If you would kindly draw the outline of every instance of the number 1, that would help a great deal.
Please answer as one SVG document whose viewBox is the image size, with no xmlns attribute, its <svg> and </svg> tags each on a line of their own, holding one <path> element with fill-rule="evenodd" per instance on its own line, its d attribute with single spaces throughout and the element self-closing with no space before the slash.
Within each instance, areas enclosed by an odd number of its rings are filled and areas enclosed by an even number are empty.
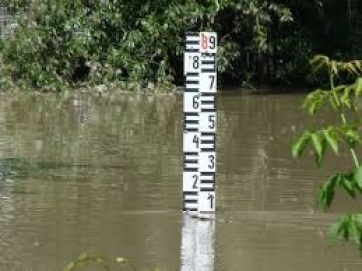
<svg viewBox="0 0 362 271">
<path fill-rule="evenodd" d="M 210 200 L 210 209 L 213 209 L 214 198 L 215 197 L 211 194 L 208 195 L 208 200 Z"/>
</svg>

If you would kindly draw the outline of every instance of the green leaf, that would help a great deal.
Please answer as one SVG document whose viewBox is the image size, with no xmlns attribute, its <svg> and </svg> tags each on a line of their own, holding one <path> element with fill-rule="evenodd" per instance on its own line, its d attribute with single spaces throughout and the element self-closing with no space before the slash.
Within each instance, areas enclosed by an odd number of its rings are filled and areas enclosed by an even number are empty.
<svg viewBox="0 0 362 271">
<path fill-rule="evenodd" d="M 343 103 L 348 109 L 352 109 L 352 104 L 350 99 L 345 99 L 344 98 Z"/>
<path fill-rule="evenodd" d="M 351 177 L 347 175 L 343 175 L 340 180 L 341 184 L 341 185 L 348 194 L 353 198 L 357 197 L 353 186 L 353 181 Z"/>
<path fill-rule="evenodd" d="M 292 148 L 292 152 L 293 158 L 297 158 L 301 156 L 303 153 L 310 140 L 310 133 L 311 132 L 307 131 L 293 143 Z"/>
<path fill-rule="evenodd" d="M 336 92 L 337 95 L 338 93 L 343 91 L 344 92 L 348 87 L 345 85 L 339 85 L 332 89 L 333 92 Z"/>
<path fill-rule="evenodd" d="M 354 74 L 358 74 L 356 67 L 355 67 L 353 62 L 352 61 L 345 64 L 345 68 L 349 73 Z"/>
<path fill-rule="evenodd" d="M 341 98 L 341 102 L 346 106 L 349 108 L 351 108 L 352 104 L 351 98 L 350 97 L 350 93 L 352 89 L 351 86 L 343 86 L 343 93 Z"/>
<path fill-rule="evenodd" d="M 328 97 L 328 92 L 322 89 L 316 89 L 316 90 L 309 94 L 303 103 L 303 108 L 308 110 L 308 111 L 310 115 L 314 115 L 324 104 L 324 100 Z"/>
<path fill-rule="evenodd" d="M 326 149 L 326 140 L 320 136 L 318 132 L 311 134 L 310 137 L 312 141 L 315 152 L 316 158 L 316 162 L 319 167 L 320 165 L 322 160 Z"/>
<path fill-rule="evenodd" d="M 354 140 L 358 140 L 359 138 L 359 136 L 358 131 L 357 131 L 354 129 L 350 129 L 348 130 L 347 130 L 345 134 L 350 138 Z"/>
<path fill-rule="evenodd" d="M 338 154 L 338 142 L 337 140 L 329 130 L 323 130 L 323 134 L 327 142 L 332 149 L 337 156 Z"/>
<path fill-rule="evenodd" d="M 356 79 L 355 86 L 355 94 L 356 98 L 359 97 L 362 91 L 362 78 L 360 77 Z"/>
<path fill-rule="evenodd" d="M 358 188 L 362 190 L 362 166 L 358 167 L 360 168 L 357 168 L 354 174 L 354 179 L 358 187 Z"/>
<path fill-rule="evenodd" d="M 329 57 L 328 57 L 324 55 L 315 55 L 310 61 L 310 63 L 313 68 L 313 72 L 317 72 L 318 70 L 322 68 L 327 67 L 330 65 L 330 61 Z"/>
<path fill-rule="evenodd" d="M 358 213 L 360 214 L 355 214 L 355 215 L 354 218 L 355 216 L 355 221 L 362 226 L 362 214 Z"/>
<path fill-rule="evenodd" d="M 332 94 L 331 96 L 330 94 L 329 99 L 330 104 L 334 110 L 337 110 L 338 109 L 338 105 L 337 104 L 334 96 Z"/>
<path fill-rule="evenodd" d="M 358 223 L 355 219 L 351 219 L 353 220 L 350 220 L 349 225 L 350 239 L 354 241 L 356 244 L 360 245 L 360 231 Z"/>
<path fill-rule="evenodd" d="M 314 115 L 315 112 L 317 107 L 317 101 L 313 100 L 313 102 L 312 100 L 309 106 L 309 109 L 308 110 L 310 115 Z"/>
<path fill-rule="evenodd" d="M 341 175 L 339 174 L 337 174 L 334 176 L 326 182 L 323 185 L 320 191 L 319 196 L 319 201 L 322 205 L 324 209 L 329 209 L 334 198 L 335 192 L 335 187 L 340 183 Z"/>
<path fill-rule="evenodd" d="M 345 137 L 346 135 L 346 140 L 350 148 L 355 148 L 357 143 L 360 139 L 360 138 L 359 134 L 357 130 L 353 128 L 349 128 L 348 130 L 344 132 Z"/>
<path fill-rule="evenodd" d="M 344 238 L 347 242 L 349 239 L 350 234 L 349 231 L 350 218 L 349 216 L 345 216 L 341 222 L 341 230 Z"/>
<path fill-rule="evenodd" d="M 327 192 L 325 186 L 326 185 L 324 185 L 319 192 L 319 195 L 318 200 L 321 205 L 322 205 L 325 210 L 328 209 L 327 202 Z"/>
<path fill-rule="evenodd" d="M 338 66 L 336 61 L 335 60 L 331 60 L 333 61 L 330 61 L 330 72 L 335 75 L 338 75 Z"/>
<path fill-rule="evenodd" d="M 332 224 L 332 226 L 330 226 L 328 231 L 327 235 L 332 242 L 335 243 L 337 240 L 339 234 L 341 230 L 341 222 L 339 221 L 337 222 Z"/>
</svg>

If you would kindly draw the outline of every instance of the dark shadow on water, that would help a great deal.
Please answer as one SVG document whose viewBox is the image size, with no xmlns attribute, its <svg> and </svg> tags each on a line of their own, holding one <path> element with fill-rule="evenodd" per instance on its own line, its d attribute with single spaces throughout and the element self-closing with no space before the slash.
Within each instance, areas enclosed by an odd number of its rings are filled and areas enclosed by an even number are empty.
<svg viewBox="0 0 362 271">
<path fill-rule="evenodd" d="M 291 95 L 295 95 L 306 94 L 312 91 L 314 89 L 311 87 L 302 87 L 298 86 L 292 87 L 294 86 L 285 85 L 287 86 L 258 86 L 254 88 L 248 88 L 232 87 L 228 87 L 222 88 L 219 92 L 223 96 L 232 96 L 237 95 L 235 96 L 244 95 L 261 95 L 265 96 L 270 95 L 284 95 L 286 94 Z"/>
<path fill-rule="evenodd" d="M 58 171 L 69 171 L 76 172 L 87 171 L 91 169 L 112 170 L 123 169 L 127 167 L 123 165 L 100 165 L 80 164 L 76 164 L 61 162 L 56 162 L 48 161 L 50 162 L 34 161 L 23 158 L 11 157 L 6 158 L 0 158 L 0 181 L 22 179 L 33 176 L 40 175 L 44 176 L 51 171 L 57 170 Z"/>
<path fill-rule="evenodd" d="M 32 165 L 29 163 L 25 160 L 19 158 L 11 157 L 7 157 L 9 158 L 4 158 L 0 159 L 0 181 L 4 181 L 10 179 L 15 179 L 24 178 L 29 175 L 28 174 L 31 169 Z"/>
</svg>

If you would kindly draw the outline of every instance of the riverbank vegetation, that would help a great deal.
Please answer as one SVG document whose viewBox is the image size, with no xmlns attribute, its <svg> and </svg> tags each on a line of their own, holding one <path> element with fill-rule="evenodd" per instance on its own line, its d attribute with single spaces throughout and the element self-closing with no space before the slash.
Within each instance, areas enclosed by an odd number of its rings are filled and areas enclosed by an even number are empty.
<svg viewBox="0 0 362 271">
<path fill-rule="evenodd" d="M 327 88 L 320 88 L 309 94 L 304 101 L 304 108 L 312 115 L 316 118 L 324 119 L 323 111 L 326 107 L 328 111 L 334 111 L 339 123 L 327 123 L 321 128 L 319 121 L 318 127 L 307 130 L 294 142 L 292 151 L 294 157 L 299 157 L 306 152 L 307 147 L 310 146 L 314 152 L 317 165 L 321 166 L 327 150 L 329 149 L 338 157 L 343 146 L 350 155 L 351 167 L 344 172 L 334 172 L 330 179 L 324 182 L 320 190 L 319 197 L 319 202 L 325 210 L 329 210 L 339 189 L 343 191 L 352 199 L 356 199 L 362 192 L 362 165 L 359 158 L 357 149 L 362 145 L 361 137 L 359 133 L 360 121 L 361 121 L 358 102 L 362 94 L 362 61 L 356 61 L 345 62 L 333 60 L 323 55 L 318 55 L 312 59 L 311 64 L 315 71 L 322 70 L 326 72 L 329 83 Z M 330 229 L 330 236 L 335 239 L 340 237 L 348 241 L 355 242 L 362 256 L 362 212 L 344 214 Z M 337 84 L 339 77 L 343 74 L 348 75 L 356 80 L 349 84 Z"/>
<path fill-rule="evenodd" d="M 256 0 L 213 0 L 125 1 L 61 0 L 57 1 L 45 0 L 3 0 L 3 4 L 15 19 L 8 27 L 0 43 L 1 56 L 0 85 L 2 89 L 17 88 L 56 91 L 72 87 L 102 85 L 121 85 L 126 82 L 145 87 L 181 85 L 183 81 L 182 66 L 185 31 L 217 31 L 219 38 L 218 69 L 220 76 L 220 85 L 246 86 L 258 84 L 294 84 L 301 85 L 314 83 L 315 78 L 311 76 L 308 59 L 318 53 L 324 53 L 331 57 L 347 59 L 357 58 L 361 50 L 360 41 L 362 26 L 359 22 L 359 16 L 362 6 L 357 0 L 340 1 L 334 0 L 296 1 L 276 0 L 272 1 Z"/>
</svg>

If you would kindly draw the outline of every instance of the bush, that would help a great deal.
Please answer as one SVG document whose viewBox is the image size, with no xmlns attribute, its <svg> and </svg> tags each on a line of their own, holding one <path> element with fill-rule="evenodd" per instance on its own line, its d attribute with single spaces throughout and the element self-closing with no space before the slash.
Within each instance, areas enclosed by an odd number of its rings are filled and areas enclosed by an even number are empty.
<svg viewBox="0 0 362 271">
<path fill-rule="evenodd" d="M 17 26 L 11 35 L 6 38 L 2 51 L 3 63 L 1 72 L 3 87 L 13 85 L 22 88 L 31 88 L 56 91 L 83 83 L 90 84 L 104 84 L 126 80 L 142 83 L 152 82 L 157 84 L 174 83 L 181 83 L 184 41 L 185 31 L 218 31 L 220 39 L 218 67 L 220 74 L 231 74 L 231 78 L 243 77 L 247 73 L 236 65 L 247 56 L 254 59 L 270 51 L 271 45 L 266 38 L 268 31 L 277 24 L 282 24 L 291 21 L 291 13 L 283 6 L 259 0 L 246 1 L 226 0 L 201 1 L 195 0 L 126 1 L 66 0 L 53 1 L 49 0 L 6 0 L 6 6 L 17 19 Z M 255 70 L 255 65 L 246 69 Z"/>
</svg>

